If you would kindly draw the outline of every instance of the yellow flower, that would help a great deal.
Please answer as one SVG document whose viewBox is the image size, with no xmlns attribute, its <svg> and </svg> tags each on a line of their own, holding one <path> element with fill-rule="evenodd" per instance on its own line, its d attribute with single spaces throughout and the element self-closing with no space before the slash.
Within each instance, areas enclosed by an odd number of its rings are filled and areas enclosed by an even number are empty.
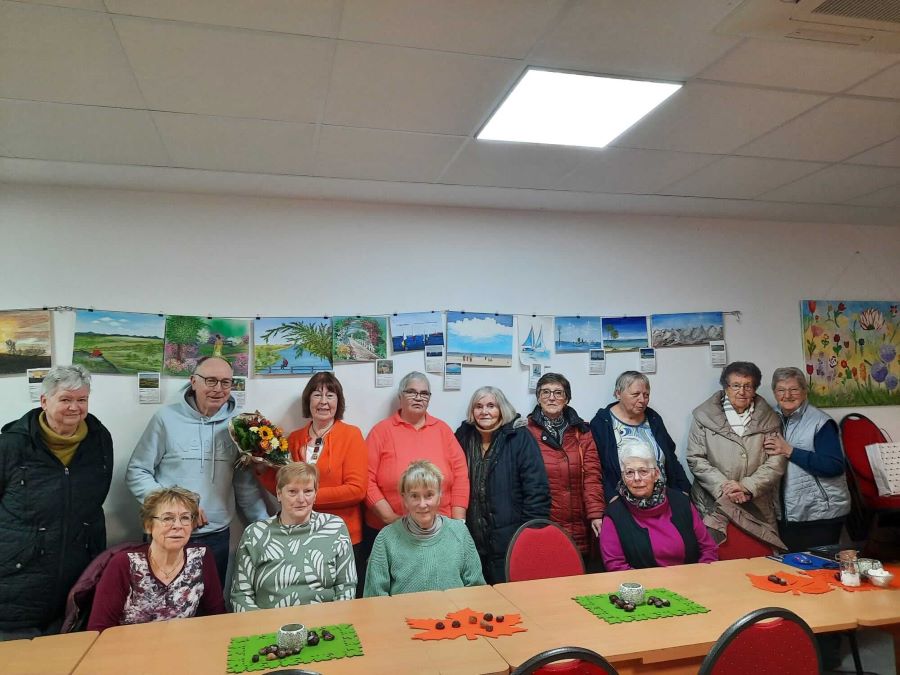
<svg viewBox="0 0 900 675">
<path fill-rule="evenodd" d="M 273 432 L 271 428 L 267 426 L 260 426 L 257 433 L 262 440 L 266 440 L 270 439 L 274 436 Z"/>
</svg>

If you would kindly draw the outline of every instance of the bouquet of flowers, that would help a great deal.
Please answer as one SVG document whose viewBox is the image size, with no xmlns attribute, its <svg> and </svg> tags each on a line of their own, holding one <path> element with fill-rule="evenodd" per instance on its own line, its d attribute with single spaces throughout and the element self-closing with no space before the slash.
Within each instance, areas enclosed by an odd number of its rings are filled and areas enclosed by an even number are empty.
<svg viewBox="0 0 900 675">
<path fill-rule="evenodd" d="M 229 420 L 229 434 L 240 452 L 236 465 L 249 465 L 253 463 L 263 463 L 272 466 L 281 466 L 289 463 L 289 455 L 287 445 L 283 430 L 272 423 L 257 410 L 251 413 L 243 413 L 235 416 Z"/>
</svg>

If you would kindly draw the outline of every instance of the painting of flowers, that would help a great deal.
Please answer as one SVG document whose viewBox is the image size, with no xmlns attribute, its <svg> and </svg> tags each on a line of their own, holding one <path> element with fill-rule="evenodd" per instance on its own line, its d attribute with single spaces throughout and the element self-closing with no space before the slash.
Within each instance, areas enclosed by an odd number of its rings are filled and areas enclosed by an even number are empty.
<svg viewBox="0 0 900 675">
<path fill-rule="evenodd" d="M 809 379 L 809 399 L 814 405 L 822 407 L 844 407 L 900 404 L 900 362 L 897 357 L 900 350 L 900 317 L 898 313 L 899 301 L 803 300 L 801 304 L 801 315 L 806 372 Z"/>
<path fill-rule="evenodd" d="M 230 362 L 236 376 L 248 376 L 248 364 L 250 333 L 249 321 L 238 319 L 176 315 L 167 315 L 165 329 L 164 372 L 169 375 L 178 376 L 189 376 L 200 358 L 211 356 L 221 357 Z"/>
<path fill-rule="evenodd" d="M 388 336 L 387 317 L 381 316 L 333 316 L 332 353 L 334 362 L 366 362 L 385 358 Z"/>
</svg>

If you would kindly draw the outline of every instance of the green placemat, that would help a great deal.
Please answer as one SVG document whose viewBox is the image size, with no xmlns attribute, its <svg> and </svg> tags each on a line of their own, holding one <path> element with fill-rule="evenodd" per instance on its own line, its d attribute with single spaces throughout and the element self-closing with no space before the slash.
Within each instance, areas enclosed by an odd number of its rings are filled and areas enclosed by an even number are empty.
<svg viewBox="0 0 900 675">
<path fill-rule="evenodd" d="M 327 629 L 336 637 L 331 641 L 320 640 L 316 646 L 305 646 L 299 654 L 269 661 L 261 656 L 259 662 L 253 663 L 252 656 L 259 653 L 259 649 L 277 643 L 277 633 L 270 633 L 232 638 L 228 649 L 227 666 L 227 673 L 240 673 L 248 671 L 259 671 L 268 669 L 364 655 L 357 633 L 351 624 L 341 624 L 315 627 L 308 627 L 320 634 Z"/>
<path fill-rule="evenodd" d="M 645 597 L 654 596 L 669 600 L 671 605 L 667 607 L 658 608 L 645 604 L 637 606 L 634 612 L 627 612 L 619 609 L 609 601 L 609 595 L 618 591 L 613 591 L 609 594 L 580 596 L 573 598 L 577 603 L 596 616 L 611 624 L 703 613 L 710 611 L 706 608 L 678 594 L 663 588 L 645 589 Z"/>
</svg>

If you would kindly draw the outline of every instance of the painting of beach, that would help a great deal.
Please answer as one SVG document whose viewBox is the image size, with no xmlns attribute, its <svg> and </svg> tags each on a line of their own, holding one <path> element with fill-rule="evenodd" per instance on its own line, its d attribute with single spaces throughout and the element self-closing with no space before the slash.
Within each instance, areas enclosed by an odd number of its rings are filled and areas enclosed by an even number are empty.
<svg viewBox="0 0 900 675">
<path fill-rule="evenodd" d="M 443 325 L 443 316 L 441 312 L 435 311 L 431 312 L 400 313 L 390 316 L 390 329 L 392 341 L 392 349 L 394 353 L 417 351 L 423 351 L 428 346 L 444 344 Z"/>
<path fill-rule="evenodd" d="M 633 351 L 649 346 L 646 316 L 633 316 L 631 317 L 602 317 L 602 324 L 604 340 L 604 347 L 606 351 Z"/>
<path fill-rule="evenodd" d="M 46 310 L 15 310 L 0 312 L 0 375 L 11 374 L 22 374 L 33 368 L 49 368 L 51 364 L 50 323 L 50 312 Z"/>
<path fill-rule="evenodd" d="M 508 367 L 512 365 L 513 349 L 513 315 L 465 312 L 447 312 L 447 359 L 461 362 L 463 366 Z"/>
<path fill-rule="evenodd" d="M 385 358 L 387 346 L 387 318 L 382 316 L 334 316 L 333 321 L 332 353 L 334 362 L 367 362 Z"/>
<path fill-rule="evenodd" d="M 597 316 L 558 316 L 554 318 L 555 330 L 555 349 L 557 353 L 571 353 L 588 352 L 592 349 L 599 349 L 603 348 L 601 317 Z"/>
<path fill-rule="evenodd" d="M 254 372 L 258 375 L 309 375 L 319 372 L 332 370 L 332 328 L 331 319 L 321 317 L 271 317 L 261 318 L 254 321 Z"/>
<path fill-rule="evenodd" d="M 76 310 L 72 363 L 81 365 L 96 374 L 125 374 L 132 375 L 142 371 L 159 372 L 163 365 L 165 317 L 155 314 L 92 310 Z"/>
<path fill-rule="evenodd" d="M 549 346 L 553 335 L 553 316 L 517 315 L 518 333 L 518 347 L 520 364 L 524 365 L 549 363 L 551 354 Z"/>
<path fill-rule="evenodd" d="M 724 339 L 724 325 L 722 312 L 697 312 L 689 313 L 655 314 L 651 316 L 651 328 L 652 346 L 656 348 L 701 345 L 707 344 L 711 341 Z"/>
</svg>

